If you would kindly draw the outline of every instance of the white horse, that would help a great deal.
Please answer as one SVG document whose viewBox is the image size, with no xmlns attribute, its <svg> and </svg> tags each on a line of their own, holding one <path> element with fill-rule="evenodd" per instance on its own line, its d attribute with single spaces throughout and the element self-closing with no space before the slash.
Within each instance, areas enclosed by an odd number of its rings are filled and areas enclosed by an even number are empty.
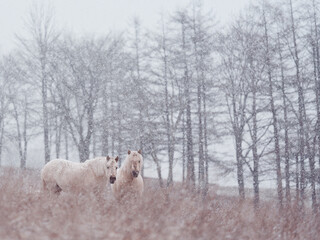
<svg viewBox="0 0 320 240">
<path fill-rule="evenodd" d="M 60 193 L 61 191 L 68 192 L 100 192 L 104 190 L 109 179 L 111 184 L 115 184 L 118 165 L 118 157 L 114 158 L 108 156 L 106 157 L 99 157 L 91 160 L 87 160 L 83 163 L 77 163 L 62 159 L 56 159 L 52 160 L 45 165 L 41 171 L 42 187 L 44 191 L 48 191 L 51 193 Z"/>
<path fill-rule="evenodd" d="M 144 187 L 144 183 L 140 173 L 143 165 L 143 159 L 141 154 L 141 150 L 137 151 L 131 151 L 129 150 L 126 158 L 123 164 L 118 171 L 117 176 L 117 180 L 111 187 L 113 193 L 117 200 L 121 200 L 125 199 L 128 200 L 132 197 L 141 197 L 143 193 Z"/>
</svg>

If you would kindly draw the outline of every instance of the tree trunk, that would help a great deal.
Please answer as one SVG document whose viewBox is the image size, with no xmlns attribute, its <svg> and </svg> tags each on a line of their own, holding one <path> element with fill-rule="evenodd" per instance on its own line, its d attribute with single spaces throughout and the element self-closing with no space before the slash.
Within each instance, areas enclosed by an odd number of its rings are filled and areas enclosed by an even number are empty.
<svg viewBox="0 0 320 240">
<path fill-rule="evenodd" d="M 55 142 L 56 158 L 58 158 L 60 157 L 61 141 L 62 124 L 61 119 L 60 121 L 58 120 L 62 118 L 59 116 L 55 116 Z M 57 113 L 57 106 L 56 108 L 55 106 L 56 110 L 55 112 Z"/>
<path fill-rule="evenodd" d="M 12 102 L 13 106 L 13 114 L 16 124 L 16 128 L 17 134 L 16 138 L 18 145 L 19 154 L 20 160 L 20 168 L 24 169 L 26 167 L 26 163 L 24 158 L 22 142 L 23 141 L 21 132 L 21 128 L 20 124 L 18 111 L 17 108 L 17 104 L 16 102 Z M 25 110 L 26 112 L 26 109 Z"/>
<path fill-rule="evenodd" d="M 141 92 L 142 83 L 141 70 L 141 66 L 140 45 L 140 24 L 138 20 L 139 19 L 134 19 L 135 37 L 134 41 L 135 57 L 135 69 L 137 76 L 137 78 L 135 83 L 137 91 L 140 96 L 144 96 Z M 144 129 L 143 112 L 144 104 L 141 98 L 138 98 L 138 112 L 139 110 L 138 117 L 138 143 L 139 149 L 143 149 L 143 137 Z M 144 168 L 142 167 L 141 172 L 142 177 L 144 174 Z"/>
<path fill-rule="evenodd" d="M 111 121 L 111 155 L 114 156 L 115 152 L 115 144 L 116 138 L 115 129 L 116 131 L 115 126 L 115 121 Z M 115 119 L 114 102 L 112 96 L 110 100 L 111 115 L 111 119 Z M 111 92 L 114 92 L 113 88 L 113 84 L 111 84 Z"/>
<path fill-rule="evenodd" d="M 184 71 L 184 77 L 185 89 L 184 94 L 185 92 L 186 108 L 186 127 L 187 149 L 187 174 L 186 178 L 188 187 L 194 189 L 195 185 L 195 170 L 194 166 L 193 145 L 192 127 L 191 108 L 190 83 L 189 72 L 187 63 L 186 48 L 186 41 L 185 36 L 186 38 L 185 32 L 186 28 L 185 23 L 185 16 L 183 13 L 182 18 L 181 24 L 182 30 L 182 49 L 183 53 Z"/>
<path fill-rule="evenodd" d="M 259 193 L 259 158 L 257 150 L 257 143 L 258 145 L 257 138 L 257 119 L 256 112 L 257 114 L 256 103 L 256 85 L 255 80 L 253 77 L 251 82 L 252 88 L 252 102 L 253 100 L 252 107 L 252 115 L 253 113 L 252 120 L 252 125 L 253 123 L 252 130 L 252 144 L 253 164 L 253 178 L 254 198 L 254 207 L 257 209 L 259 206 L 259 198 L 260 200 Z"/>
<path fill-rule="evenodd" d="M 271 64 L 269 48 L 269 37 L 268 32 L 267 23 L 265 15 L 265 12 L 263 12 L 264 28 L 265 32 L 266 52 L 266 57 L 267 71 L 269 86 L 269 92 L 270 102 L 272 117 L 272 122 L 274 133 L 275 155 L 276 153 L 276 163 L 277 185 L 277 189 L 279 205 L 280 209 L 282 209 L 283 203 L 282 181 L 281 166 L 281 160 L 279 143 L 278 124 L 277 116 L 274 101 L 273 91 L 272 76 L 271 68 L 272 68 Z"/>
<path fill-rule="evenodd" d="M 164 79 L 165 87 L 164 85 L 165 109 L 165 122 L 166 126 L 167 144 L 168 152 L 169 166 L 168 173 L 167 186 L 170 186 L 173 182 L 173 150 L 172 143 L 171 139 L 172 127 L 170 123 L 169 104 L 168 82 L 168 76 L 167 71 L 168 71 L 167 67 L 168 63 L 167 56 L 166 41 L 164 27 L 164 23 L 162 23 L 162 51 L 163 55 L 164 73 Z"/>
<path fill-rule="evenodd" d="M 303 91 L 302 82 L 300 78 L 300 59 L 299 57 L 297 44 L 296 37 L 296 31 L 294 21 L 292 2 L 292 0 L 290 0 L 290 4 L 291 24 L 291 28 L 293 40 L 294 48 L 294 59 L 296 71 L 296 82 L 298 90 L 298 94 L 299 116 L 299 135 L 298 133 L 299 139 L 299 143 L 300 165 L 300 191 L 301 199 L 300 197 L 301 205 L 302 206 L 304 205 L 305 193 L 305 154 L 304 147 L 305 149 L 304 134 L 305 136 L 304 129 L 304 102 Z"/>
<path fill-rule="evenodd" d="M 208 150 L 208 146 L 207 127 L 207 120 L 206 103 L 206 99 L 207 97 L 205 79 L 203 75 L 202 77 L 202 91 L 203 97 L 202 95 L 203 103 L 203 118 L 204 142 L 204 153 L 205 171 L 205 185 L 203 193 L 203 195 L 207 195 L 209 184 L 209 167 Z"/>
<path fill-rule="evenodd" d="M 4 127 L 2 114 L 0 111 L 0 168 L 2 164 L 2 155 L 3 143 Z"/>
<path fill-rule="evenodd" d="M 242 150 L 242 141 L 240 135 L 239 137 L 239 133 L 236 133 L 236 151 L 237 169 L 237 176 L 239 195 L 242 201 L 243 200 L 245 199 L 244 182 L 243 169 Z"/>
<path fill-rule="evenodd" d="M 204 114 L 204 153 L 205 171 L 205 185 L 203 194 L 207 196 L 209 184 L 209 163 L 208 150 L 208 146 L 207 129 L 207 122 L 206 111 L 206 107 L 205 98 L 203 99 L 204 105 L 204 110 L 203 108 Z"/>
<path fill-rule="evenodd" d="M 85 160 L 89 159 L 90 155 L 89 147 L 90 145 L 89 143 L 83 140 L 80 140 L 78 146 L 79 158 L 81 163 L 87 161 Z"/>
<path fill-rule="evenodd" d="M 297 153 L 295 154 L 295 158 L 296 162 L 295 160 L 296 170 L 295 174 L 296 190 L 296 202 L 299 203 L 300 201 L 300 185 L 301 181 L 300 183 L 299 172 L 300 172 L 299 169 L 299 153 Z"/>
<path fill-rule="evenodd" d="M 69 159 L 69 143 L 68 136 L 67 125 L 68 124 L 64 123 L 64 130 L 65 146 L 65 158 L 68 159 Z"/>
<path fill-rule="evenodd" d="M 306 142 L 308 155 L 310 171 L 310 178 L 311 190 L 312 208 L 315 213 L 317 210 L 316 192 L 315 184 L 316 182 L 315 164 L 315 156 L 314 152 L 311 148 L 307 140 Z M 307 135 L 306 138 L 307 139 L 308 139 Z"/>
<path fill-rule="evenodd" d="M 155 151 L 154 143 L 152 143 L 152 150 L 151 155 L 155 164 L 156 164 L 157 173 L 158 177 L 159 184 L 162 189 L 163 187 L 163 182 L 161 170 L 161 165 L 159 160 Z"/>
<path fill-rule="evenodd" d="M 93 131 L 93 118 L 94 106 L 93 102 L 90 102 L 87 107 L 86 112 L 88 120 L 87 125 L 87 131 L 85 137 L 83 137 L 82 129 L 83 129 L 82 125 L 80 125 L 80 133 L 78 147 L 80 162 L 83 162 L 90 158 L 90 149 L 91 139 Z M 75 144 L 77 144 L 76 141 Z"/>
<path fill-rule="evenodd" d="M 316 199 L 316 190 L 315 185 L 316 181 L 315 164 L 315 151 L 317 135 L 316 133 L 315 135 L 312 142 L 312 147 L 309 141 L 311 141 L 309 138 L 309 132 L 311 132 L 307 119 L 307 115 L 305 107 L 304 110 L 304 120 L 306 123 L 305 140 L 306 138 L 305 144 L 306 142 L 307 155 L 309 160 L 309 164 L 310 170 L 309 179 L 311 186 L 312 207 L 314 212 L 316 212 L 317 209 L 316 208 L 317 204 Z M 316 126 L 316 132 L 317 130 L 319 131 Z"/>
<path fill-rule="evenodd" d="M 41 89 L 42 97 L 42 105 L 43 121 L 43 125 L 44 143 L 45 159 L 45 163 L 48 163 L 50 160 L 50 155 L 49 136 L 49 126 L 48 107 L 48 103 L 47 96 L 48 92 L 47 88 L 47 81 L 46 66 L 45 61 L 46 57 L 46 53 L 41 52 L 42 55 L 41 60 L 41 85 L 42 91 Z"/>
<path fill-rule="evenodd" d="M 0 168 L 2 165 L 2 155 L 3 143 L 4 131 L 4 127 L 3 120 L 2 120 L 0 115 Z M 1 112 L 0 114 L 1 115 Z"/>
<path fill-rule="evenodd" d="M 118 122 L 118 132 L 117 137 L 118 145 L 117 156 L 119 156 L 119 166 L 121 166 L 121 157 L 120 157 L 122 153 L 122 143 L 123 145 L 122 136 L 122 123 L 121 119 L 122 119 L 121 113 L 120 100 L 118 95 L 117 102 L 117 114 L 118 120 L 117 118 Z"/>
<path fill-rule="evenodd" d="M 25 94 L 25 100 L 24 98 L 25 103 L 24 110 L 24 117 L 23 134 L 23 143 L 24 141 L 23 155 L 24 167 L 26 167 L 27 157 L 27 150 L 28 144 L 27 133 L 27 129 L 28 113 L 28 107 L 29 109 L 27 98 L 27 94 Z"/>
<path fill-rule="evenodd" d="M 97 142 L 96 129 L 97 128 L 93 127 L 92 138 L 92 156 L 94 159 L 97 155 Z"/>
<path fill-rule="evenodd" d="M 109 151 L 109 121 L 107 120 L 109 116 L 108 115 L 109 111 L 108 104 L 108 96 L 106 92 L 104 94 L 105 97 L 103 98 L 104 104 L 103 102 L 104 108 L 104 119 L 102 126 L 103 126 L 102 133 L 102 137 L 101 141 L 102 141 L 101 155 L 103 156 L 107 156 Z"/>
<path fill-rule="evenodd" d="M 243 138 L 243 132 L 242 123 L 240 127 L 239 125 L 239 121 L 238 119 L 239 115 L 236 108 L 236 100 L 234 92 L 232 95 L 232 105 L 234 121 L 232 124 L 233 124 L 233 133 L 235 138 L 236 150 L 237 173 L 238 188 L 240 199 L 243 200 L 245 199 L 244 181 L 243 168 L 242 144 Z M 233 91 L 235 91 L 235 87 L 233 83 L 232 86 Z M 244 114 L 243 111 L 242 114 Z"/>
<path fill-rule="evenodd" d="M 196 68 L 197 88 L 197 103 L 198 107 L 197 111 L 198 117 L 198 126 L 199 154 L 199 164 L 198 175 L 199 191 L 202 192 L 204 191 L 205 180 L 204 173 L 205 175 L 204 162 L 204 154 L 203 143 L 203 139 L 202 108 L 202 94 L 201 90 L 202 86 L 202 82 L 200 78 L 200 69 L 199 64 L 200 66 L 201 62 L 199 62 L 198 50 L 197 41 L 197 35 L 195 23 L 195 16 L 193 19 L 194 39 L 193 44 L 194 42 L 194 50 L 196 57 Z"/>
<path fill-rule="evenodd" d="M 139 130 L 140 128 L 139 133 L 139 149 L 142 150 L 143 148 L 143 123 L 142 110 L 140 110 L 139 113 L 139 126 L 140 124 Z M 142 165 L 141 171 L 141 175 L 143 178 L 144 174 L 144 168 Z"/>
<path fill-rule="evenodd" d="M 186 161 L 185 161 L 186 159 L 186 148 L 185 144 L 186 146 L 185 135 L 186 135 L 185 132 L 185 111 L 183 112 L 182 127 L 182 182 L 184 183 L 186 180 L 185 171 L 186 173 L 186 163 L 185 165 Z"/>
<path fill-rule="evenodd" d="M 318 32 L 317 15 L 317 9 L 315 1 L 313 0 L 313 10 L 314 30 L 315 34 L 314 39 L 313 53 L 314 73 L 315 88 L 316 100 L 317 119 L 317 123 L 316 130 L 317 128 L 318 146 L 318 152 L 320 153 L 320 60 L 319 45 Z M 320 166 L 320 154 L 319 155 L 319 168 Z"/>
<path fill-rule="evenodd" d="M 290 144 L 289 139 L 289 125 L 287 113 L 287 107 L 286 98 L 287 98 L 285 90 L 285 81 L 283 65 L 283 60 L 281 47 L 279 33 L 278 35 L 278 48 L 280 64 L 281 72 L 281 85 L 282 97 L 283 105 L 284 123 L 284 127 L 285 155 L 285 172 L 286 192 L 286 199 L 287 205 L 289 205 L 291 201 L 290 186 L 290 172 L 289 151 Z"/>
</svg>

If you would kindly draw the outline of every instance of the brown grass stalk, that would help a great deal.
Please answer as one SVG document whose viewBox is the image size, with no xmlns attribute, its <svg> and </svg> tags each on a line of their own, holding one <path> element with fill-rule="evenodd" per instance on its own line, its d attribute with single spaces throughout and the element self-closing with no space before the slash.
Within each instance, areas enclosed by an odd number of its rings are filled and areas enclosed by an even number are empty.
<svg viewBox="0 0 320 240">
<path fill-rule="evenodd" d="M 33 170 L 21 170 L 9 168 L 0 168 L 0 239 L 137 239 L 272 239 L 319 239 L 320 233 L 320 217 L 312 214 L 311 209 L 306 209 L 302 212 L 294 206 L 285 208 L 283 212 L 279 212 L 275 201 L 262 201 L 259 210 L 255 211 L 251 199 L 240 202 L 237 197 L 223 196 L 210 192 L 205 202 L 195 193 L 189 191 L 178 183 L 168 189 L 161 189 L 155 179 L 145 179 L 145 192 L 143 198 L 134 204 L 121 205 L 113 198 L 109 185 L 102 200 L 97 198 L 93 195 L 76 195 L 64 193 L 57 197 L 51 198 L 40 193 L 40 172 Z"/>
</svg>

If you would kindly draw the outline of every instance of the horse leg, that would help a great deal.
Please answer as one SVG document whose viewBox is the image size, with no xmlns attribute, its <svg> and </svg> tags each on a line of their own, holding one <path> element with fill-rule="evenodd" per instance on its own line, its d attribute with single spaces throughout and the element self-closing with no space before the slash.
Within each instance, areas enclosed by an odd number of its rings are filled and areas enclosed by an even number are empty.
<svg viewBox="0 0 320 240">
<path fill-rule="evenodd" d="M 42 180 L 41 192 L 47 192 L 48 188 L 47 190 L 47 186 L 45 180 Z"/>
<path fill-rule="evenodd" d="M 97 187 L 93 189 L 93 193 L 98 202 L 103 202 L 103 193 L 101 188 Z"/>
<path fill-rule="evenodd" d="M 46 191 L 49 192 L 50 196 L 58 196 L 62 190 L 61 188 L 56 182 L 52 181 L 51 182 L 47 182 L 45 183 Z"/>
</svg>

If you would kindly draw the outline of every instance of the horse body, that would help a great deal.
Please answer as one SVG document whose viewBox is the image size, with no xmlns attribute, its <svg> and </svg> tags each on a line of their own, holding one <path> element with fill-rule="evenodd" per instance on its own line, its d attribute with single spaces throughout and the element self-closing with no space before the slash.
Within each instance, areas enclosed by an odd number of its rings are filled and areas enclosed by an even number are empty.
<svg viewBox="0 0 320 240">
<path fill-rule="evenodd" d="M 128 150 L 128 155 L 123 164 L 119 170 L 117 174 L 117 181 L 111 187 L 113 193 L 117 200 L 124 200 L 122 199 L 141 197 L 143 193 L 144 187 L 144 183 L 140 173 L 142 167 L 143 161 L 142 154 L 141 156 L 141 151 L 132 151 Z"/>
<path fill-rule="evenodd" d="M 44 190 L 48 190 L 51 192 L 57 193 L 61 191 L 72 192 L 82 192 L 99 191 L 103 190 L 106 186 L 107 182 L 114 183 L 116 176 L 117 163 L 118 159 L 110 158 L 102 157 L 88 160 L 83 163 L 77 163 L 62 159 L 56 159 L 52 160 L 44 166 L 41 172 L 41 176 Z"/>
</svg>

